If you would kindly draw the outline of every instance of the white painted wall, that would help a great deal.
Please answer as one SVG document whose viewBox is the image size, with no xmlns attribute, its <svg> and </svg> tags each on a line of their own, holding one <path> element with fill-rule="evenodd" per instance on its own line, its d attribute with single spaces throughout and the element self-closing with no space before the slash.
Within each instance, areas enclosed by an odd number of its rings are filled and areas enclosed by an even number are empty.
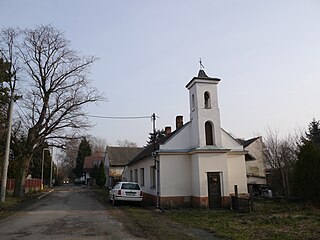
<svg viewBox="0 0 320 240">
<path fill-rule="evenodd" d="M 225 153 L 214 153 L 216 154 L 208 153 L 200 153 L 202 154 L 197 154 L 199 159 L 199 168 L 200 186 L 199 184 L 200 190 L 200 195 L 198 196 L 208 196 L 208 186 L 207 173 L 210 172 L 221 172 L 220 178 L 221 184 L 221 195 L 224 196 L 228 196 L 229 194 L 229 183 L 228 185 L 229 177 L 228 168 L 227 164 L 228 164 L 227 158 Z"/>
<path fill-rule="evenodd" d="M 192 123 L 191 132 L 191 136 L 194 136 L 191 140 L 191 145 L 193 148 L 206 146 L 205 137 L 205 121 L 211 121 L 214 126 L 214 137 L 215 145 L 221 147 L 221 132 L 220 115 L 218 105 L 217 82 L 213 81 L 205 81 L 196 79 L 194 84 L 189 90 L 190 112 L 190 118 Z M 211 108 L 207 109 L 204 105 L 204 94 L 206 91 L 210 93 Z M 192 95 L 194 94 L 196 101 L 196 106 L 193 110 L 192 105 Z"/>
<path fill-rule="evenodd" d="M 192 154 L 191 157 L 191 176 L 192 184 L 191 182 L 192 190 L 192 196 L 200 196 L 200 183 L 199 166 L 199 159 L 197 154 Z"/>
<path fill-rule="evenodd" d="M 248 193 L 247 186 L 246 170 L 245 159 L 244 155 L 235 155 L 229 154 L 227 155 L 228 161 L 229 181 L 228 181 L 230 193 L 234 193 L 234 185 L 238 185 L 238 192 L 241 193 Z"/>
<path fill-rule="evenodd" d="M 150 174 L 150 167 L 153 166 L 154 166 L 154 162 L 151 156 L 147 158 L 143 159 L 129 166 L 128 165 L 125 172 L 125 176 L 128 181 L 130 178 L 130 170 L 133 170 L 133 176 L 136 168 L 138 173 L 140 175 L 140 168 L 144 168 L 144 178 L 145 182 L 144 186 L 141 186 L 143 192 L 156 196 L 156 188 L 152 188 L 150 184 L 151 183 Z M 140 181 L 140 177 L 139 175 L 138 177 L 138 182 Z"/>
<path fill-rule="evenodd" d="M 239 150 L 243 150 L 243 146 L 239 143 L 231 136 L 225 131 L 226 130 L 221 129 L 222 142 L 222 146 L 227 149 Z"/>
<path fill-rule="evenodd" d="M 169 139 L 165 144 L 161 145 L 160 146 L 160 150 L 163 149 L 189 149 L 191 146 L 190 139 L 190 129 L 191 123 L 189 122 L 180 129 L 175 136 Z"/>
<path fill-rule="evenodd" d="M 166 155 L 160 155 L 160 171 L 161 175 L 160 182 L 160 191 L 162 196 L 191 196 L 192 191 L 191 190 L 192 179 L 191 178 L 191 174 L 190 155 L 186 154 L 180 155 L 170 155 L 164 154 Z"/>
<path fill-rule="evenodd" d="M 250 175 L 265 177 L 266 176 L 265 171 L 266 167 L 265 158 L 263 152 L 263 144 L 261 136 L 260 138 L 259 138 L 248 146 L 247 145 L 246 149 L 256 160 L 246 162 L 247 172 Z M 258 184 L 266 184 L 266 180 L 263 181 L 263 183 L 261 183 L 261 179 Z"/>
</svg>

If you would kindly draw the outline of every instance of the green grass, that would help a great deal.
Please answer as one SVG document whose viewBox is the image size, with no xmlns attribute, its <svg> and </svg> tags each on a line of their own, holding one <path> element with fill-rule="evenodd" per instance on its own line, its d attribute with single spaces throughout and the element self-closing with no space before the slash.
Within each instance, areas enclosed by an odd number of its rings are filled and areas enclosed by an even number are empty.
<svg viewBox="0 0 320 240">
<path fill-rule="evenodd" d="M 309 209 L 311 210 L 301 210 L 285 211 L 283 210 L 276 213 L 254 212 L 250 214 L 238 214 L 234 212 L 228 211 L 191 210 L 178 210 L 168 212 L 168 217 L 172 220 L 186 225 L 192 227 L 200 228 L 214 232 L 219 236 L 230 239 L 254 239 L 258 240 L 271 239 L 320 239 L 320 210 Z"/>
<path fill-rule="evenodd" d="M 245 240 L 249 239 L 262 240 L 295 240 L 306 239 L 313 240 L 320 239 L 320 210 L 312 207 L 298 204 L 278 203 L 263 200 L 265 201 L 255 202 L 254 211 L 250 213 L 239 213 L 229 210 L 184 209 L 169 210 L 165 212 L 158 211 L 153 208 L 140 208 L 126 205 L 115 207 L 107 205 L 111 214 L 121 222 L 133 234 L 138 237 L 144 237 L 147 239 L 212 239 L 216 236 L 220 239 L 226 239 Z M 105 198 L 106 190 L 100 192 L 104 197 L 104 201 L 107 202 Z M 193 234 L 195 229 L 201 229 L 202 231 Z"/>
</svg>

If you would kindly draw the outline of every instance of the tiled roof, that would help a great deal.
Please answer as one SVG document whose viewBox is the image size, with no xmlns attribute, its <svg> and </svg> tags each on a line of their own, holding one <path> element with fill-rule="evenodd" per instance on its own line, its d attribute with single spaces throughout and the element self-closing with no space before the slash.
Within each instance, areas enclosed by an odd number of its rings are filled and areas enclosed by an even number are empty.
<svg viewBox="0 0 320 240">
<path fill-rule="evenodd" d="M 93 168 L 95 164 L 99 166 L 100 162 L 104 160 L 104 157 L 102 156 L 86 156 L 84 160 L 84 164 L 83 169 L 91 169 Z"/>
<path fill-rule="evenodd" d="M 248 139 L 249 140 L 237 139 L 237 140 L 242 146 L 243 144 L 244 149 L 245 148 L 255 141 L 261 137 L 254 137 L 256 138 Z"/>
<path fill-rule="evenodd" d="M 162 138 L 154 144 L 154 143 L 144 147 L 143 151 L 142 151 L 131 160 L 128 164 L 129 165 L 140 160 L 141 159 L 152 156 L 152 152 L 159 150 L 159 145 L 163 144 L 168 140 L 175 135 L 186 126 L 191 122 L 188 122 L 181 127 L 182 128 L 177 129 L 171 133 Z"/>
<path fill-rule="evenodd" d="M 109 159 L 110 161 L 110 165 L 115 166 L 123 166 L 128 165 L 126 164 L 144 149 L 140 147 L 114 147 L 108 146 L 106 151 Z"/>
</svg>

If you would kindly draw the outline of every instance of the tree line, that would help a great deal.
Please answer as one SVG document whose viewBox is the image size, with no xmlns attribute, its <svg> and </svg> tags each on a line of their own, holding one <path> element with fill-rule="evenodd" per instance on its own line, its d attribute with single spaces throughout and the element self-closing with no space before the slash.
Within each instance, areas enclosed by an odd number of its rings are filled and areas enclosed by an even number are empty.
<svg viewBox="0 0 320 240">
<path fill-rule="evenodd" d="M 320 121 L 313 119 L 310 123 L 306 132 L 295 136 L 288 136 L 280 140 L 278 133 L 274 131 L 268 131 L 267 135 L 264 139 L 264 153 L 267 164 L 267 169 L 271 177 L 271 183 L 269 183 L 273 189 L 278 195 L 282 195 L 289 200 L 294 197 L 297 197 L 312 202 L 318 206 L 320 203 Z"/>
</svg>

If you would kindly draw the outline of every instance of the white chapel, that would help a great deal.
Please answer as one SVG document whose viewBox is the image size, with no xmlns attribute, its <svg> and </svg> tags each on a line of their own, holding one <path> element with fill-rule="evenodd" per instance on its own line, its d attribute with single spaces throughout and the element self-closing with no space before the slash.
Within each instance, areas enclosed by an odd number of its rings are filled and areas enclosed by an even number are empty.
<svg viewBox="0 0 320 240">
<path fill-rule="evenodd" d="M 234 193 L 235 185 L 240 195 L 247 195 L 247 186 L 245 156 L 246 152 L 241 144 L 225 131 L 221 127 L 218 100 L 218 85 L 221 79 L 208 77 L 202 68 L 196 77 L 193 77 L 186 86 L 189 92 L 190 120 L 184 124 L 182 116 L 176 116 L 176 129 L 171 132 L 171 127 L 166 127 L 166 137 L 153 144 L 145 147 L 143 151 L 130 161 L 124 173 L 124 179 L 139 182 L 143 189 L 145 200 L 155 202 L 164 206 L 190 205 L 194 206 L 210 208 L 229 206 L 231 197 Z"/>
</svg>

